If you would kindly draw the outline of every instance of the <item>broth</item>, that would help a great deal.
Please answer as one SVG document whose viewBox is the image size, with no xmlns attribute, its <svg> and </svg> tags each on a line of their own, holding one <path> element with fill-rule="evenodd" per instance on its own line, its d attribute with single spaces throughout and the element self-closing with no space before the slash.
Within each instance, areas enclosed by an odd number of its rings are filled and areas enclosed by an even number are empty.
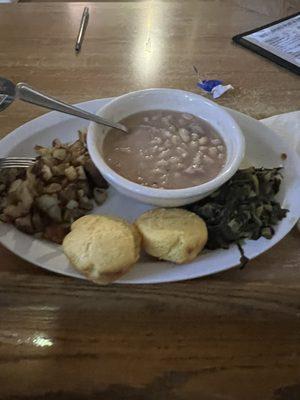
<svg viewBox="0 0 300 400">
<path fill-rule="evenodd" d="M 226 147 L 224 141 L 212 126 L 207 122 L 190 114 L 166 110 L 151 110 L 130 115 L 121 121 L 130 131 L 127 135 L 114 129 L 110 130 L 104 139 L 103 148 L 104 159 L 110 167 L 120 175 L 133 182 L 154 188 L 177 189 L 195 186 L 211 180 L 217 176 L 226 162 Z"/>
</svg>

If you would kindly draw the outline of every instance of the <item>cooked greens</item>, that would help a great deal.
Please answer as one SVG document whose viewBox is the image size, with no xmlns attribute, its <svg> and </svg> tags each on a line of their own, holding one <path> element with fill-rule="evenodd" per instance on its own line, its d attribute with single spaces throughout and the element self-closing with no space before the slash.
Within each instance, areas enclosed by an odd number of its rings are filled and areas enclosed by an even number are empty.
<svg viewBox="0 0 300 400">
<path fill-rule="evenodd" d="M 250 167 L 246 169 L 238 170 L 234 176 L 219 189 L 206 198 L 190 205 L 186 207 L 194 212 L 205 220 L 208 230 L 208 241 L 206 246 L 208 249 L 227 248 L 233 243 L 237 244 L 243 256 L 241 245 L 243 239 L 251 239 L 256 240 L 262 237 L 269 239 L 273 236 L 274 232 L 273 226 L 275 225 L 286 216 L 288 210 L 281 208 L 280 204 L 274 199 L 279 190 L 282 179 L 280 168 L 275 168 L 271 169 Z M 242 257 L 242 262 L 247 261 Z"/>
</svg>

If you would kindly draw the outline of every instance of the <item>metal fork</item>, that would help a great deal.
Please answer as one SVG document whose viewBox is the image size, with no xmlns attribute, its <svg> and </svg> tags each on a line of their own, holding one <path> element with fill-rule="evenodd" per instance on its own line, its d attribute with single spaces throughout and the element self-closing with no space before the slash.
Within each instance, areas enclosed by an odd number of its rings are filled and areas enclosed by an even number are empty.
<svg viewBox="0 0 300 400">
<path fill-rule="evenodd" d="M 0 169 L 9 168 L 27 168 L 31 166 L 36 162 L 36 158 L 32 157 L 6 157 L 4 158 L 0 158 Z"/>
</svg>

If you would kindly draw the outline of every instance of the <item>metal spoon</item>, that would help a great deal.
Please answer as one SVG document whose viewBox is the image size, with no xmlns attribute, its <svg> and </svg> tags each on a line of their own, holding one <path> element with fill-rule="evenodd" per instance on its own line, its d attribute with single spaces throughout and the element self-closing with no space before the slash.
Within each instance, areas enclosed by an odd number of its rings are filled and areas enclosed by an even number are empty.
<svg viewBox="0 0 300 400">
<path fill-rule="evenodd" d="M 120 130 L 128 134 L 127 128 L 124 125 L 106 120 L 94 114 L 90 113 L 46 95 L 34 89 L 25 83 L 18 83 L 16 86 L 14 83 L 7 79 L 0 77 L 0 111 L 2 111 L 6 108 L 16 99 L 20 100 L 53 110 L 72 115 Z"/>
</svg>

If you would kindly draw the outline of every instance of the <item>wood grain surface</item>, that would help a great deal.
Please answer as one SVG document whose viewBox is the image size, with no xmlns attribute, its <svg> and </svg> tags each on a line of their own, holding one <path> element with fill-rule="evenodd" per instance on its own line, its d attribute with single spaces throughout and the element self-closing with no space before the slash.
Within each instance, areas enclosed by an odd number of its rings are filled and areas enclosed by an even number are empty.
<svg viewBox="0 0 300 400">
<path fill-rule="evenodd" d="M 235 269 L 208 278 L 183 283 L 145 286 L 120 286 L 98 287 L 90 283 L 48 273 L 21 260 L 0 246 L 0 400 L 7 400 L 153 400 L 250 400 L 254 399 L 300 400 L 300 234 L 294 230 L 272 249 L 251 262 L 244 270 Z M 89 4 L 91 16 L 81 53 L 75 56 L 74 45 L 84 3 L 34 3 L 0 6 L 0 74 L 16 81 L 25 81 L 62 99 L 74 103 L 91 99 L 112 96 L 138 89 L 152 87 L 173 87 L 198 92 L 192 65 L 197 65 L 202 77 L 220 78 L 236 88 L 217 102 L 259 118 L 300 109 L 300 84 L 297 76 L 246 50 L 232 44 L 230 39 L 234 35 L 300 10 L 299 0 L 232 0 L 201 0 L 192 1 L 101 2 Z M 43 113 L 41 109 L 17 102 L 0 115 L 0 138 L 23 123 Z"/>
</svg>

